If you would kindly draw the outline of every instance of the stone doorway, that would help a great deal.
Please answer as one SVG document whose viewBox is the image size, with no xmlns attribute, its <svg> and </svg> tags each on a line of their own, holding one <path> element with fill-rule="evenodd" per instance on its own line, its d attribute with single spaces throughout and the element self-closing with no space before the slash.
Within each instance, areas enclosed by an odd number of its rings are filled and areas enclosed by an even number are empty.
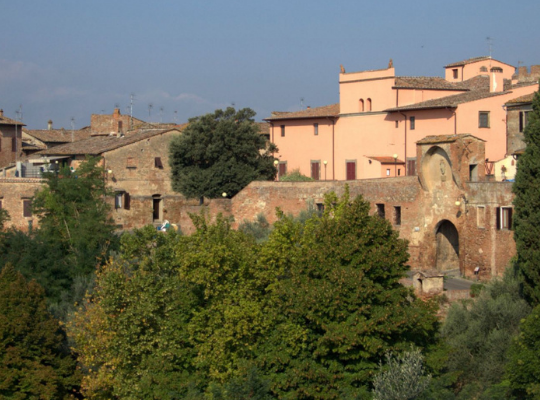
<svg viewBox="0 0 540 400">
<path fill-rule="evenodd" d="M 153 222 L 161 222 L 163 218 L 163 200 L 160 195 L 154 195 L 152 196 L 153 204 Z"/>
<path fill-rule="evenodd" d="M 459 258 L 459 239 L 458 232 L 454 224 L 447 220 L 443 220 L 438 225 L 436 232 L 436 261 L 435 266 L 436 270 L 441 272 L 460 269 Z"/>
</svg>

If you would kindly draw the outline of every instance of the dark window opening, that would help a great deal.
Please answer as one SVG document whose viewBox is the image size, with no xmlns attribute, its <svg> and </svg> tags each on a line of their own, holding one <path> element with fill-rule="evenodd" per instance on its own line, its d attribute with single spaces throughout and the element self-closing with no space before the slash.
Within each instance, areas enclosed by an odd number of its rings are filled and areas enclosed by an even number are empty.
<svg viewBox="0 0 540 400">
<path fill-rule="evenodd" d="M 162 162 L 161 157 L 155 157 L 155 168 L 163 169 L 163 165 Z"/>
<path fill-rule="evenodd" d="M 313 124 L 314 128 L 314 135 L 318 135 L 319 133 L 319 124 L 317 123 L 315 123 Z"/>
<path fill-rule="evenodd" d="M 452 69 L 453 79 L 458 79 L 458 69 Z"/>
<path fill-rule="evenodd" d="M 311 178 L 315 180 L 319 180 L 320 178 L 320 162 L 318 161 L 312 161 L 311 164 Z"/>
<path fill-rule="evenodd" d="M 407 161 L 407 175 L 411 176 L 415 176 L 416 174 L 416 159 L 410 159 L 408 160 Z"/>
<path fill-rule="evenodd" d="M 527 125 L 529 113 L 528 111 L 524 112 L 522 111 L 520 112 L 519 113 L 519 132 L 524 132 L 524 130 Z"/>
<path fill-rule="evenodd" d="M 377 215 L 382 218 L 385 218 L 385 205 L 383 204 L 376 204 L 377 210 Z"/>
<path fill-rule="evenodd" d="M 23 200 L 23 217 L 32 217 L 32 200 L 28 199 L 24 199 L 26 200 Z"/>
<path fill-rule="evenodd" d="M 356 162 L 354 161 L 349 161 L 351 162 L 346 162 L 346 180 L 355 180 L 356 178 Z"/>
<path fill-rule="evenodd" d="M 395 206 L 394 209 L 394 225 L 401 225 L 401 206 Z"/>
<path fill-rule="evenodd" d="M 278 177 L 282 177 L 282 176 L 286 175 L 287 171 L 287 163 L 285 162 L 280 162 L 278 165 Z"/>
<path fill-rule="evenodd" d="M 17 139 L 18 138 L 14 137 L 12 139 L 12 152 L 16 152 L 17 150 Z"/>
<path fill-rule="evenodd" d="M 416 117 L 412 116 L 408 119 L 410 119 L 410 130 L 415 130 L 415 118 Z"/>
<path fill-rule="evenodd" d="M 361 99 L 359 101 L 359 110 L 360 112 L 364 112 L 364 101 L 365 100 Z"/>
<path fill-rule="evenodd" d="M 469 167 L 469 180 L 472 182 L 478 181 L 478 165 L 476 164 L 470 164 Z"/>
<path fill-rule="evenodd" d="M 281 137 L 285 137 L 285 125 L 281 125 Z"/>
</svg>

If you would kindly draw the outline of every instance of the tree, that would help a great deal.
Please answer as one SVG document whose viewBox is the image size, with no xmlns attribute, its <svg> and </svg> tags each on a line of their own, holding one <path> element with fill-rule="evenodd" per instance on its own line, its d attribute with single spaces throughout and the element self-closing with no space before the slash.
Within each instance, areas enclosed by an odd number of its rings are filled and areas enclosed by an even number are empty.
<svg viewBox="0 0 540 400">
<path fill-rule="evenodd" d="M 515 211 L 514 220 L 514 236 L 517 252 L 517 264 L 524 279 L 524 294 L 529 303 L 533 306 L 540 304 L 540 92 L 535 92 L 532 105 L 533 111 L 529 113 L 528 122 L 524 132 L 524 140 L 526 144 L 525 153 L 519 157 L 516 178 L 512 189 L 515 195 L 514 204 Z"/>
<path fill-rule="evenodd" d="M 521 399 L 540 399 L 540 360 L 538 356 L 540 353 L 540 306 L 536 306 L 527 318 L 522 321 L 519 335 L 515 338 L 509 353 L 510 361 L 507 368 L 508 377 L 516 395 Z"/>
<path fill-rule="evenodd" d="M 333 194 L 326 198 L 324 215 L 313 216 L 303 225 L 284 216 L 276 223 L 268 241 L 264 245 L 259 258 L 260 267 L 275 275 L 275 282 L 267 288 L 273 305 L 267 312 L 268 319 L 276 321 L 259 351 L 258 362 L 272 379 L 272 391 L 281 398 L 316 399 L 355 398 L 368 395 L 370 382 L 385 352 L 407 350 L 412 343 L 423 347 L 434 337 L 437 325 L 433 305 L 416 299 L 410 290 L 399 283 L 408 269 L 406 263 L 408 258 L 406 241 L 402 240 L 386 220 L 369 214 L 370 205 L 360 197 L 351 200 L 346 193 L 340 200 Z"/>
<path fill-rule="evenodd" d="M 386 364 L 384 370 L 381 363 L 381 371 L 374 379 L 374 400 L 408 400 L 416 399 L 428 387 L 431 376 L 424 374 L 423 357 L 419 349 L 412 349 L 399 355 L 386 354 Z"/>
<path fill-rule="evenodd" d="M 233 196 L 254 180 L 273 180 L 276 175 L 276 170 L 273 164 L 274 159 L 272 153 L 276 151 L 275 146 L 269 145 L 263 136 L 259 132 L 259 128 L 253 119 L 255 112 L 248 108 L 237 110 L 231 107 L 224 110 L 217 110 L 212 114 L 208 114 L 190 119 L 187 127 L 181 134 L 172 140 L 169 153 L 169 161 L 172 171 L 172 189 L 190 198 L 197 198 L 201 197 L 218 198 L 224 193 L 229 197 Z"/>
<path fill-rule="evenodd" d="M 98 166 L 99 158 L 91 158 L 82 163 L 75 172 L 66 167 L 55 173 L 45 173 L 45 184 L 35 195 L 33 201 L 33 209 L 39 220 L 39 228 L 27 233 L 11 229 L 3 232 L 0 242 L 0 265 L 10 262 L 29 279 L 36 279 L 46 290 L 48 300 L 52 304 L 57 304 L 58 315 L 63 317 L 74 302 L 81 299 L 79 295 L 74 296 L 73 286 L 80 286 L 82 282 L 91 282 L 89 278 L 94 272 L 96 265 L 105 260 L 111 250 L 116 248 L 117 238 L 113 221 L 110 215 L 110 208 L 105 198 L 109 193 L 106 187 L 103 168 Z"/>
<path fill-rule="evenodd" d="M 27 283 L 23 276 L 8 263 L 0 273 L 0 398 L 5 399 L 24 399 L 29 398 L 52 399 L 63 399 L 77 393 L 79 381 L 75 360 L 66 347 L 65 335 L 58 322 L 47 312 L 43 289 L 34 281 Z"/>
</svg>

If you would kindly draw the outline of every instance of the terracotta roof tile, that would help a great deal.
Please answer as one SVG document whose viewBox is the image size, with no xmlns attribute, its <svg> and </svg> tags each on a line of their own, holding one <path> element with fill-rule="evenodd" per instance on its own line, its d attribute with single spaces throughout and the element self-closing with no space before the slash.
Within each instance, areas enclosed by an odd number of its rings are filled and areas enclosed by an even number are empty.
<svg viewBox="0 0 540 400">
<path fill-rule="evenodd" d="M 304 110 L 295 112 L 272 112 L 272 116 L 263 120 L 267 121 L 289 119 L 297 119 L 325 117 L 338 117 L 340 110 L 339 102 L 335 104 L 325 106 L 312 108 L 308 108 Z"/>
<path fill-rule="evenodd" d="M 258 122 L 255 124 L 257 124 L 259 128 L 260 134 L 265 135 L 269 135 L 270 133 L 270 124 L 265 122 Z"/>
<path fill-rule="evenodd" d="M 27 126 L 21 122 L 14 120 L 4 116 L 0 116 L 0 125 L 10 125 Z"/>
<path fill-rule="evenodd" d="M 513 99 L 509 100 L 506 104 L 525 103 L 531 103 L 535 94 L 536 93 L 532 93 Z"/>
<path fill-rule="evenodd" d="M 33 137 L 43 142 L 50 143 L 67 143 L 72 141 L 72 132 L 73 134 L 73 140 L 77 141 L 88 138 L 91 134 L 91 132 L 87 130 L 74 130 L 74 131 L 62 129 L 40 130 L 29 130 L 25 129 L 24 132 Z"/>
<path fill-rule="evenodd" d="M 171 131 L 176 130 L 180 131 L 184 129 L 187 124 L 182 124 L 173 129 L 146 129 L 137 131 L 123 137 L 113 136 L 94 136 L 87 139 L 61 145 L 35 153 L 39 155 L 99 155 L 112 150 Z"/>
<path fill-rule="evenodd" d="M 479 56 L 481 57 L 476 57 L 461 61 L 449 64 L 444 67 L 446 68 L 460 66 L 462 66 L 473 63 L 492 59 L 493 60 L 490 56 Z M 497 61 L 499 60 L 494 60 Z"/>
<path fill-rule="evenodd" d="M 444 78 L 438 77 L 396 77 L 395 82 L 394 88 L 428 89 L 449 90 L 469 90 L 468 86 L 462 82 L 455 83 L 447 82 Z"/>
</svg>

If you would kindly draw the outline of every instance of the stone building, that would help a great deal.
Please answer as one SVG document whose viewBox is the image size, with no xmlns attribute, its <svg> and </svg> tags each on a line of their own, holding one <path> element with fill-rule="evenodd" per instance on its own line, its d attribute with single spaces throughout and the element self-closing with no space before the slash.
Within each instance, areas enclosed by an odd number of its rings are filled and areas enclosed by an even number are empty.
<svg viewBox="0 0 540 400">
<path fill-rule="evenodd" d="M 20 122 L 6 117 L 2 109 L 0 109 L 0 168 L 12 165 L 23 158 L 22 145 L 22 129 L 24 125 Z"/>
</svg>

